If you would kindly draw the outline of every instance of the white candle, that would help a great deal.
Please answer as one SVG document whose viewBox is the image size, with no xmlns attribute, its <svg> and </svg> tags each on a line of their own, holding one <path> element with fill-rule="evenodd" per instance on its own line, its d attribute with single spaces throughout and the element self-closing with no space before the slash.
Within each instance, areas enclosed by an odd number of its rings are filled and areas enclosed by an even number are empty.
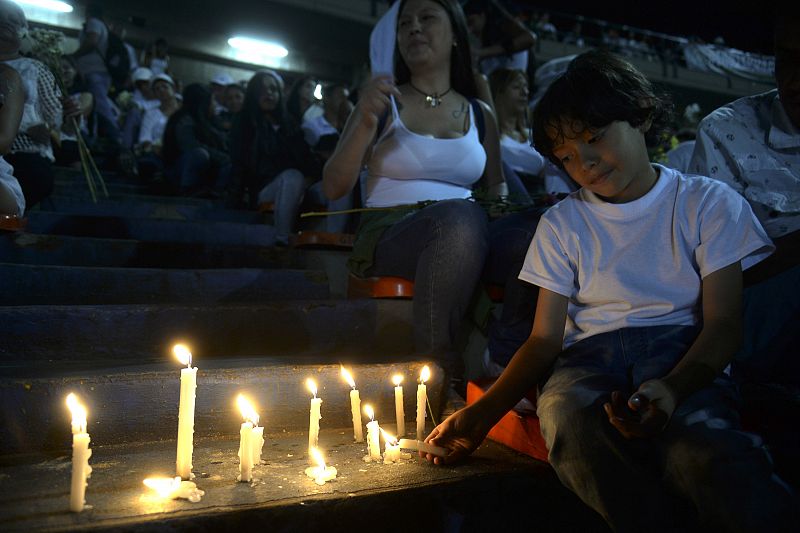
<svg viewBox="0 0 800 533">
<path fill-rule="evenodd" d="M 381 434 L 384 436 L 385 449 L 383 457 L 384 459 L 384 464 L 399 462 L 402 456 L 401 449 L 397 440 L 394 436 L 388 434 L 380 427 Z"/>
<path fill-rule="evenodd" d="M 415 450 L 443 457 L 447 456 L 447 449 L 429 444 L 426 443 L 420 440 L 400 439 L 399 444 L 399 448 L 404 449 Z"/>
<path fill-rule="evenodd" d="M 243 482 L 248 482 L 252 481 L 253 477 L 252 471 L 255 465 L 260 463 L 261 450 L 263 445 L 263 427 L 258 427 L 259 416 L 253 406 L 241 393 L 237 398 L 237 405 L 245 421 L 241 426 L 240 431 L 240 445 L 238 454 L 240 459 L 239 469 L 240 473 L 236 480 Z"/>
<path fill-rule="evenodd" d="M 176 499 L 183 498 L 195 503 L 199 502 L 205 493 L 203 490 L 198 489 L 194 482 L 186 481 L 182 481 L 178 475 L 173 478 L 158 477 L 152 478 L 148 478 L 143 481 L 144 485 L 156 492 L 159 497 L 165 499 Z"/>
<path fill-rule="evenodd" d="M 359 392 L 356 388 L 354 380 L 351 374 L 342 366 L 340 366 L 340 371 L 342 376 L 352 389 L 350 392 L 350 400 L 355 442 L 362 442 L 364 441 L 360 406 L 361 404 Z"/>
<path fill-rule="evenodd" d="M 311 458 L 319 465 L 314 467 L 309 467 L 305 469 L 305 474 L 309 477 L 313 478 L 316 484 L 320 485 L 324 485 L 325 482 L 336 478 L 337 474 L 337 469 L 334 467 L 326 467 L 322 453 L 315 447 L 310 450 Z"/>
<path fill-rule="evenodd" d="M 379 438 L 380 432 L 378 423 L 374 418 L 374 411 L 370 405 L 365 405 L 364 410 L 371 420 L 367 425 L 367 433 L 368 455 L 364 457 L 364 461 L 378 461 L 381 459 Z"/>
<path fill-rule="evenodd" d="M 313 395 L 310 405 L 309 442 L 308 446 L 309 458 L 311 461 L 312 457 L 312 449 L 318 447 L 319 431 L 321 415 L 321 406 L 322 400 L 316 397 L 317 391 L 317 386 L 313 379 L 308 378 L 306 382 L 306 385 Z"/>
<path fill-rule="evenodd" d="M 67 395 L 66 403 L 72 414 L 72 421 L 71 425 L 73 436 L 73 447 L 71 481 L 70 508 L 71 512 L 80 512 L 84 509 L 85 501 L 85 492 L 87 484 L 87 479 L 91 474 L 92 470 L 88 463 L 92 452 L 89 448 L 90 438 L 86 431 L 87 421 L 87 409 L 79 403 L 74 393 Z"/>
<path fill-rule="evenodd" d="M 420 376 L 420 383 L 417 390 L 417 401 L 416 424 L 416 428 L 417 440 L 423 440 L 425 437 L 425 423 L 427 398 L 425 382 L 430 378 L 430 371 L 427 365 L 423 367 Z"/>
<path fill-rule="evenodd" d="M 173 347 L 173 352 L 180 362 L 188 367 L 181 370 L 181 379 L 179 413 L 177 446 L 176 475 L 185 480 L 189 480 L 193 477 L 192 470 L 193 440 L 197 368 L 191 366 L 192 354 L 186 346 L 178 344 Z"/>
<path fill-rule="evenodd" d="M 393 376 L 392 380 L 395 386 L 394 390 L 395 394 L 395 407 L 396 413 L 397 433 L 399 437 L 405 434 L 405 422 L 403 392 L 401 384 L 403 380 L 403 375 L 398 374 Z"/>
</svg>

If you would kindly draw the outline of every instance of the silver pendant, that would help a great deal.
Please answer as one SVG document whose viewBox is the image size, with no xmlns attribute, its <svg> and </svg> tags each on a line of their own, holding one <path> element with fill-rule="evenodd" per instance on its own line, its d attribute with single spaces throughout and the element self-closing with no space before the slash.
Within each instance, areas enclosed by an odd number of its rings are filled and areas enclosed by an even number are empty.
<svg viewBox="0 0 800 533">
<path fill-rule="evenodd" d="M 435 95 L 426 95 L 426 100 L 430 108 L 435 108 L 439 106 L 441 102 L 441 97 L 437 94 L 433 94 Z"/>
</svg>

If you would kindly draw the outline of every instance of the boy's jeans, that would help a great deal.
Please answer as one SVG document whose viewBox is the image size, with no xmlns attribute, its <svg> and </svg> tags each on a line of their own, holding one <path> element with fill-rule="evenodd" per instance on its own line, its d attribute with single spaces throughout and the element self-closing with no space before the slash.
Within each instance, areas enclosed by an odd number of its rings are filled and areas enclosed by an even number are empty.
<svg viewBox="0 0 800 533">
<path fill-rule="evenodd" d="M 759 437 L 741 431 L 736 407 L 740 397 L 728 376 L 721 375 L 709 386 L 680 402 L 665 430 L 654 438 L 626 440 L 609 422 L 602 406 L 616 389 L 629 396 L 644 381 L 665 376 L 688 350 L 699 332 L 699 326 L 658 326 L 625 329 L 596 335 L 572 345 L 560 355 L 539 396 L 537 412 L 549 451 L 549 460 L 563 483 L 600 514 L 617 531 L 671 531 L 694 515 L 701 525 L 728 531 L 778 531 L 786 521 L 793 496 L 790 489 L 772 473 L 772 462 Z M 686 510 L 677 497 L 691 502 L 690 516 L 675 515 Z"/>
</svg>

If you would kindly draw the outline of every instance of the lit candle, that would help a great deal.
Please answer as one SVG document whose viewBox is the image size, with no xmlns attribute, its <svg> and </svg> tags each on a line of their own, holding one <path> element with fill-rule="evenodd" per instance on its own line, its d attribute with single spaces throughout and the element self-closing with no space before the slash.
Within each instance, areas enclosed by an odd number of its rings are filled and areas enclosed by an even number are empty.
<svg viewBox="0 0 800 533">
<path fill-rule="evenodd" d="M 205 493 L 203 490 L 198 489 L 195 483 L 190 481 L 182 481 L 178 475 L 173 478 L 161 477 L 148 478 L 143 481 L 144 485 L 153 490 L 161 499 L 178 499 L 182 498 L 194 503 L 199 502 Z"/>
<path fill-rule="evenodd" d="M 385 464 L 399 462 L 401 458 L 401 449 L 395 436 L 390 435 L 381 428 L 379 429 L 384 438 L 385 447 L 385 451 L 383 456 Z"/>
<path fill-rule="evenodd" d="M 91 474 L 92 470 L 88 463 L 92 452 L 89 448 L 90 438 L 87 432 L 87 409 L 79 403 L 75 393 L 70 393 L 65 400 L 72 416 L 71 426 L 73 437 L 73 447 L 70 500 L 70 511 L 79 512 L 83 510 L 85 503 L 85 492 L 87 484 L 87 479 Z"/>
<path fill-rule="evenodd" d="M 337 469 L 334 467 L 326 467 L 322 453 L 316 448 L 316 447 L 312 447 L 310 453 L 312 458 L 319 466 L 305 468 L 305 472 L 308 477 L 314 478 L 315 483 L 319 485 L 324 485 L 325 482 L 336 478 L 337 474 Z"/>
<path fill-rule="evenodd" d="M 354 435 L 354 440 L 357 442 L 362 442 L 364 441 L 360 407 L 361 403 L 360 399 L 359 392 L 356 388 L 354 380 L 351 374 L 341 365 L 341 375 L 351 387 L 350 398 Z"/>
<path fill-rule="evenodd" d="M 317 391 L 317 386 L 314 380 L 310 378 L 306 380 L 306 387 L 312 392 L 313 398 L 311 399 L 310 410 L 309 439 L 308 452 L 309 450 L 309 459 L 312 459 L 312 449 L 318 446 L 319 431 L 321 415 L 321 406 L 322 400 L 316 397 Z"/>
<path fill-rule="evenodd" d="M 364 405 L 364 413 L 372 420 L 367 425 L 367 433 L 368 455 L 364 457 L 364 460 L 368 462 L 373 461 L 378 461 L 381 459 L 379 438 L 379 427 L 378 423 L 374 418 L 374 411 L 370 405 Z"/>
<path fill-rule="evenodd" d="M 430 378 L 430 370 L 427 365 L 423 367 L 420 376 L 420 384 L 418 385 L 417 396 L 416 428 L 417 440 L 423 440 L 425 436 L 425 423 L 427 398 L 425 382 Z"/>
<path fill-rule="evenodd" d="M 447 454 L 447 449 L 429 444 L 426 443 L 420 440 L 404 439 L 400 439 L 399 446 L 402 449 L 415 450 L 420 451 L 441 457 L 445 457 Z"/>
<path fill-rule="evenodd" d="M 397 433 L 399 437 L 405 434 L 405 427 L 403 395 L 403 389 L 401 385 L 404 376 L 398 374 L 393 376 L 392 380 L 395 386 L 394 390 L 395 394 L 395 405 L 397 425 Z"/>
<path fill-rule="evenodd" d="M 181 379 L 179 413 L 176 468 L 176 475 L 185 480 L 189 480 L 193 477 L 192 470 L 193 440 L 196 384 L 197 368 L 191 368 L 192 354 L 185 345 L 178 344 L 173 347 L 173 353 L 181 363 L 188 366 L 181 370 Z"/>
<path fill-rule="evenodd" d="M 239 467 L 240 473 L 236 480 L 243 482 L 248 482 L 252 481 L 252 470 L 255 465 L 260 464 L 261 453 L 264 442 L 263 437 L 263 427 L 258 427 L 259 416 L 253 407 L 244 396 L 240 394 L 237 398 L 237 405 L 245 421 L 241 426 L 240 433 L 240 445 L 238 454 L 240 459 L 240 463 Z"/>
</svg>

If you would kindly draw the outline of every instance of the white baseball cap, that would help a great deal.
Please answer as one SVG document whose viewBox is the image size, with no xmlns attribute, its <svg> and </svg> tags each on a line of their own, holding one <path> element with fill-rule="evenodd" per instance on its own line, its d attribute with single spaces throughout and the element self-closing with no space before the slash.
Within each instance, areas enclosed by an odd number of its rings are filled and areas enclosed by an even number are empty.
<svg viewBox="0 0 800 533">
<path fill-rule="evenodd" d="M 235 83 L 232 77 L 228 74 L 224 72 L 219 72 L 211 81 L 211 83 L 214 84 L 225 86 Z"/>
<path fill-rule="evenodd" d="M 164 73 L 161 73 L 151 78 L 150 83 L 151 81 L 151 87 L 157 81 L 161 80 L 167 82 L 173 86 L 173 88 L 175 87 L 175 83 L 173 79 L 168 75 Z"/>
<path fill-rule="evenodd" d="M 140 67 L 135 69 L 132 75 L 133 82 L 146 81 L 150 81 L 153 75 L 151 70 L 145 67 Z"/>
</svg>

